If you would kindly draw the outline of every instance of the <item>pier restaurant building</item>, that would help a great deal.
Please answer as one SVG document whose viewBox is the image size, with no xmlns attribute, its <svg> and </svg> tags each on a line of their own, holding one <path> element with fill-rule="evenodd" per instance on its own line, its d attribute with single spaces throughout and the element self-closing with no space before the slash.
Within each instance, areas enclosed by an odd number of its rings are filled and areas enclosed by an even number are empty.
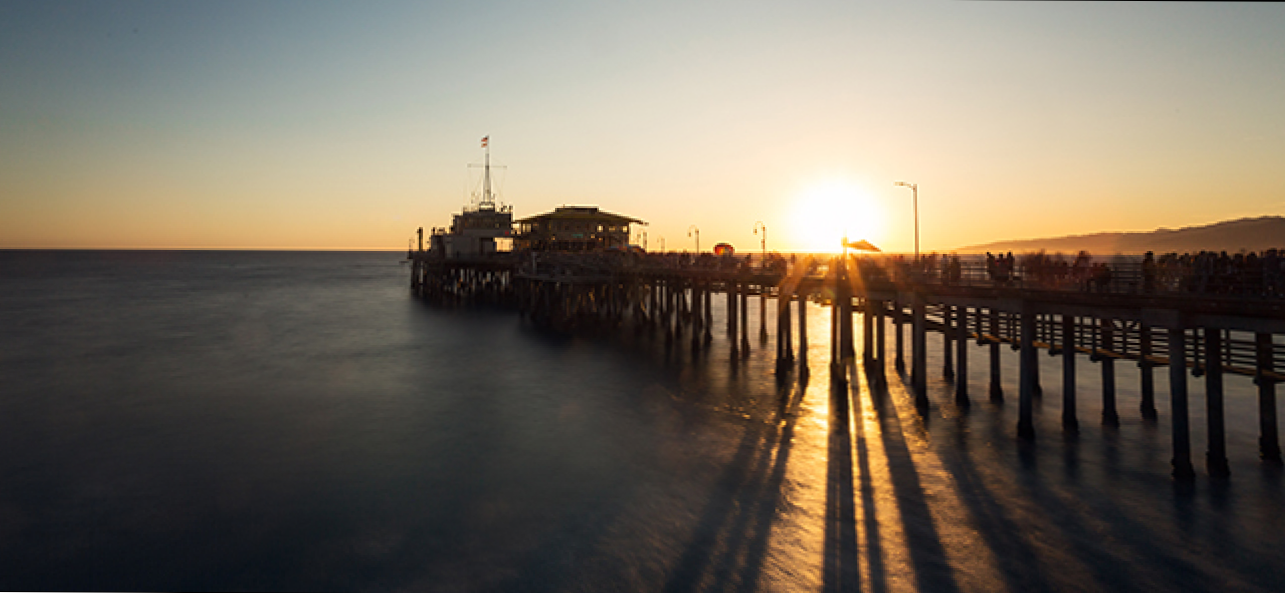
<svg viewBox="0 0 1285 593">
<path fill-rule="evenodd" d="M 514 248 L 520 250 L 557 251 L 572 252 L 617 249 L 628 250 L 631 224 L 646 225 L 645 221 L 600 210 L 592 206 L 563 206 L 549 212 L 516 221 L 517 229 L 514 238 Z"/>
</svg>

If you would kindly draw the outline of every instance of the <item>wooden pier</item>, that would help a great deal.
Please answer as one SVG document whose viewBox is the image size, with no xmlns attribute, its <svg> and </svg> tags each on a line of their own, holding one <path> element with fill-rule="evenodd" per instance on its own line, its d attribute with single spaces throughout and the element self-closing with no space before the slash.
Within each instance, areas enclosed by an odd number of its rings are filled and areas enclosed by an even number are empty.
<svg viewBox="0 0 1285 593">
<path fill-rule="evenodd" d="M 670 347 L 710 348 L 714 331 L 726 331 L 733 361 L 747 357 L 752 348 L 774 347 L 777 374 L 808 373 L 806 300 L 831 303 L 831 380 L 836 389 L 846 388 L 849 367 L 856 363 L 854 313 L 861 312 L 861 361 L 877 394 L 886 383 L 887 368 L 905 371 L 905 329 L 909 326 L 909 385 L 921 414 L 929 409 L 927 378 L 933 371 L 954 382 L 954 405 L 967 408 L 975 394 L 968 393 L 969 342 L 988 347 L 989 401 L 1006 398 L 999 355 L 1004 344 L 1019 353 L 1017 438 L 1034 440 L 1033 401 L 1043 393 L 1037 357 L 1041 351 L 1062 360 L 1062 427 L 1065 432 L 1078 432 L 1076 368 L 1085 359 L 1101 369 L 1102 425 L 1119 426 L 1115 372 L 1117 361 L 1137 364 L 1141 376 L 1139 417 L 1150 422 L 1158 417 L 1154 380 L 1156 370 L 1168 368 L 1173 477 L 1188 481 L 1195 476 L 1190 435 L 1188 378 L 1204 379 L 1207 424 L 1205 471 L 1215 479 L 1229 476 L 1223 410 L 1223 381 L 1227 375 L 1248 377 L 1257 387 L 1259 418 L 1259 457 L 1266 463 L 1281 464 L 1275 395 L 1275 384 L 1285 379 L 1285 348 L 1275 342 L 1285 331 L 1285 299 L 1274 297 L 1141 292 L 1098 292 L 1018 286 L 899 273 L 873 258 L 850 256 L 821 260 L 805 257 L 781 267 L 753 266 L 732 258 L 703 258 L 690 263 L 666 256 L 638 256 L 626 253 L 525 253 L 447 260 L 420 251 L 412 253 L 411 290 L 424 298 L 446 303 L 491 303 L 513 307 L 537 323 L 564 330 L 593 327 L 650 333 Z M 927 369 L 928 331 L 942 334 L 943 368 Z M 885 360 L 887 322 L 893 330 L 893 364 Z M 723 319 L 715 319 L 713 301 L 724 298 Z M 774 331 L 768 329 L 769 298 L 776 310 Z M 757 326 L 750 314 L 750 300 L 759 300 Z"/>
</svg>

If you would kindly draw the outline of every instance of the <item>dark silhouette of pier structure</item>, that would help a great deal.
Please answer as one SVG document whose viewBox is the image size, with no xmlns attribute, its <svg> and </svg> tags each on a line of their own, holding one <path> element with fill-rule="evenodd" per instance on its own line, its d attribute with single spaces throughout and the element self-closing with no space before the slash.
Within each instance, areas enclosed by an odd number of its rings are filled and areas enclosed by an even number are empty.
<svg viewBox="0 0 1285 593">
<path fill-rule="evenodd" d="M 493 303 L 513 307 L 537 323 L 564 330 L 593 326 L 651 334 L 670 347 L 710 348 L 714 331 L 726 331 L 734 365 L 754 348 L 775 348 L 777 374 L 808 373 L 806 299 L 831 303 L 830 374 L 835 389 L 845 389 L 850 365 L 856 364 L 854 312 L 861 312 L 861 363 L 875 386 L 886 385 L 888 367 L 901 374 L 909 367 L 909 385 L 921 414 L 928 411 L 927 333 L 942 334 L 944 378 L 968 377 L 969 341 L 988 348 L 989 385 L 986 394 L 970 394 L 968 380 L 954 381 L 954 405 L 967 407 L 975 396 L 998 402 L 1008 396 L 1001 374 L 1000 349 L 1006 345 L 1019 353 L 1017 438 L 1034 440 L 1033 399 L 1043 395 L 1037 357 L 1041 351 L 1062 361 L 1062 428 L 1067 433 L 1078 432 L 1076 366 L 1087 360 L 1101 368 L 1102 425 L 1118 426 L 1115 364 L 1136 363 L 1141 373 L 1139 416 L 1150 421 L 1158 417 L 1154 373 L 1167 368 L 1172 432 L 1172 473 L 1179 480 L 1194 479 L 1189 414 L 1189 379 L 1205 381 L 1207 432 L 1205 467 L 1211 478 L 1229 477 L 1222 385 L 1227 374 L 1248 377 L 1257 387 L 1259 415 L 1259 454 L 1264 463 L 1281 464 L 1275 396 L 1275 384 L 1285 379 L 1285 349 L 1275 338 L 1285 332 L 1285 300 L 1278 296 L 1157 292 L 1139 282 L 1117 281 L 1116 289 L 1090 291 L 989 281 L 982 273 L 953 275 L 919 272 L 881 257 L 846 256 L 823 259 L 801 257 L 781 264 L 705 256 L 693 260 L 673 255 L 527 252 L 449 260 L 421 251 L 411 253 L 411 289 L 423 298 L 447 303 Z M 888 321 L 893 333 L 894 361 L 885 360 Z M 714 319 L 714 299 L 724 299 L 723 320 Z M 777 309 L 773 328 L 768 328 L 769 303 Z M 750 314 L 756 299 L 758 316 Z"/>
</svg>

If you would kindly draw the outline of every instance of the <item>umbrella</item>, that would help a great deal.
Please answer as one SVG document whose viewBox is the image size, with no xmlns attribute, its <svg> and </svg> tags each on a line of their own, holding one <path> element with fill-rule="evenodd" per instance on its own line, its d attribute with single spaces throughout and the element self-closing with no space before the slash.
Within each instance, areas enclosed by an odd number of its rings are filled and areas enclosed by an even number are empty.
<svg viewBox="0 0 1285 593">
<path fill-rule="evenodd" d="M 864 251 L 881 252 L 881 249 L 880 249 L 869 242 L 865 240 L 853 241 L 848 241 L 845 239 L 842 246 L 856 250 Z"/>
</svg>

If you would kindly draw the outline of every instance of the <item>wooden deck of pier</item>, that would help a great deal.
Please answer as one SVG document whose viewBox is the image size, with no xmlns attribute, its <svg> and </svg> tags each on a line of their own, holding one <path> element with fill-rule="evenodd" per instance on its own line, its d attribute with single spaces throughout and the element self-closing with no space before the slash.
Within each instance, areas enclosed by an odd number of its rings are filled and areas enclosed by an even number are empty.
<svg viewBox="0 0 1285 593">
<path fill-rule="evenodd" d="M 1258 390 L 1260 429 L 1259 454 L 1263 462 L 1281 464 L 1274 385 L 1285 379 L 1285 350 L 1275 339 L 1285 332 L 1285 300 L 1278 298 L 1215 295 L 1083 292 L 890 276 L 870 261 L 851 256 L 823 261 L 805 258 L 784 269 L 759 269 L 717 259 L 703 267 L 674 265 L 668 260 L 617 254 L 530 253 L 467 259 L 444 259 L 413 251 L 411 288 L 417 295 L 440 302 L 472 303 L 485 302 L 511 306 L 538 323 L 562 329 L 592 326 L 651 332 L 671 346 L 689 345 L 695 351 L 710 347 L 713 332 L 721 325 L 728 335 L 733 361 L 747 356 L 755 341 L 760 348 L 774 342 L 778 373 L 807 372 L 806 298 L 832 303 L 831 376 L 836 388 L 843 388 L 848 365 L 855 363 L 854 312 L 861 311 L 861 362 L 875 382 L 886 384 L 886 321 L 892 321 L 895 370 L 903 373 L 907 364 L 905 330 L 909 325 L 910 386 L 921 411 L 927 411 L 927 332 L 942 334 L 944 377 L 968 376 L 969 342 L 989 346 L 989 400 L 1004 399 L 999 349 L 1006 344 L 1019 352 L 1019 439 L 1035 439 L 1031 400 L 1043 392 L 1036 357 L 1041 350 L 1062 360 L 1062 429 L 1078 431 L 1076 366 L 1082 354 L 1101 368 L 1102 424 L 1119 425 L 1114 364 L 1126 360 L 1140 368 L 1141 418 L 1157 418 L 1154 370 L 1168 368 L 1174 477 L 1185 481 L 1194 478 L 1189 430 L 1188 375 L 1205 381 L 1207 432 L 1206 471 L 1215 478 L 1229 476 L 1223 413 L 1223 377 L 1228 374 L 1251 377 Z M 968 407 L 972 397 L 966 381 L 955 381 L 954 403 Z M 713 299 L 725 298 L 724 319 L 715 321 Z M 776 304 L 775 328 L 768 328 L 768 298 Z M 757 324 L 750 317 L 750 299 L 760 300 Z"/>
</svg>

